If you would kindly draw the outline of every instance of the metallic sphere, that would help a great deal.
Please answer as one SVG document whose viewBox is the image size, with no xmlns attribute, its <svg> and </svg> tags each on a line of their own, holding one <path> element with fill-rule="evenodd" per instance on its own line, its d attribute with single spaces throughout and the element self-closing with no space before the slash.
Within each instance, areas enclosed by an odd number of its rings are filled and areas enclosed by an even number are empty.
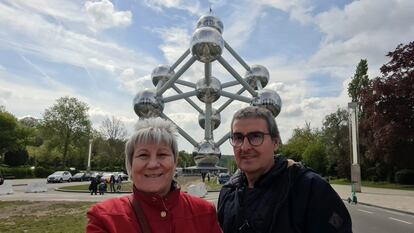
<svg viewBox="0 0 414 233">
<path fill-rule="evenodd" d="M 211 62 L 215 60 L 221 56 L 224 46 L 224 41 L 220 33 L 216 29 L 209 27 L 202 27 L 197 29 L 194 33 L 192 37 L 190 46 L 192 55 L 196 56 L 198 60 L 204 63 Z"/>
<path fill-rule="evenodd" d="M 152 81 L 155 87 L 156 86 L 157 86 L 160 81 L 163 83 L 167 82 L 174 74 L 174 71 L 169 69 L 171 68 L 167 65 L 160 65 L 154 69 L 151 75 Z"/>
<path fill-rule="evenodd" d="M 204 140 L 198 144 L 199 145 L 194 148 L 193 154 L 193 158 L 197 166 L 202 167 L 213 167 L 217 164 L 220 157 L 221 157 L 221 153 L 220 149 L 216 146 L 214 142 L 210 140 Z"/>
<path fill-rule="evenodd" d="M 245 78 L 246 82 L 250 84 L 254 89 L 258 90 L 257 83 L 259 80 L 263 89 L 267 84 L 269 79 L 269 73 L 266 67 L 265 67 L 261 65 L 252 65 L 250 71 L 247 71 L 245 74 Z"/>
<path fill-rule="evenodd" d="M 263 89 L 258 91 L 258 96 L 253 99 L 251 105 L 264 107 L 271 111 L 273 116 L 275 117 L 280 113 L 282 105 L 281 99 L 277 92 L 269 89 Z"/>
<path fill-rule="evenodd" d="M 207 27 L 211 27 L 214 28 L 220 32 L 221 35 L 223 33 L 223 29 L 224 27 L 222 21 L 217 17 L 210 14 L 208 15 L 201 16 L 197 23 L 197 28 Z"/>
<path fill-rule="evenodd" d="M 196 84 L 196 88 L 197 96 L 199 100 L 205 103 L 211 103 L 216 101 L 220 97 L 221 93 L 221 85 L 220 81 L 216 78 L 214 77 L 210 77 L 210 81 L 208 84 L 206 79 L 204 78 L 200 79 Z"/>
<path fill-rule="evenodd" d="M 158 117 L 162 113 L 164 108 L 164 104 L 162 101 L 162 96 L 160 97 L 156 96 L 156 92 L 155 90 L 145 89 L 144 91 L 138 92 L 133 101 L 135 113 L 141 118 Z"/>
<path fill-rule="evenodd" d="M 216 109 L 212 109 L 211 121 L 211 125 L 213 130 L 218 128 L 221 122 L 221 117 L 219 112 L 218 114 Z M 205 128 L 205 117 L 206 119 L 205 113 L 200 113 L 198 118 L 199 124 L 204 130 Z"/>
</svg>

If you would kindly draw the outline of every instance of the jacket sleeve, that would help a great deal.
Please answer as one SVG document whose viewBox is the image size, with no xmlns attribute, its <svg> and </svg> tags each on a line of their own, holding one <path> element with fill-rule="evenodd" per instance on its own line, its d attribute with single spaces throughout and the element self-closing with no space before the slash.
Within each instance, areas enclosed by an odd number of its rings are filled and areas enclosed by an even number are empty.
<svg viewBox="0 0 414 233">
<path fill-rule="evenodd" d="M 307 192 L 307 200 L 305 212 L 305 228 L 307 233 L 318 233 L 322 232 L 327 233 L 352 233 L 352 222 L 348 211 L 342 200 L 332 187 L 318 175 L 312 172 L 311 172 L 306 175 L 310 183 L 305 185 L 305 186 L 309 185 Z"/>
<path fill-rule="evenodd" d="M 86 229 L 86 233 L 107 233 L 111 232 L 107 229 L 106 228 L 105 224 L 106 220 L 99 214 L 99 209 L 95 206 L 94 206 L 87 212 L 88 222 Z"/>
</svg>

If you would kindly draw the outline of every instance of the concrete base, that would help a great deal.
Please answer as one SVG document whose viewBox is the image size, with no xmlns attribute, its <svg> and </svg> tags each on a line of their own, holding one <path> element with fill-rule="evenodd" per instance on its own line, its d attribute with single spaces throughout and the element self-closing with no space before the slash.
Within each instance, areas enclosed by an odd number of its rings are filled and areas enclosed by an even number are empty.
<svg viewBox="0 0 414 233">
<path fill-rule="evenodd" d="M 2 195 L 13 194 L 14 192 L 13 193 L 12 181 L 8 180 L 5 180 L 3 184 L 1 185 L 0 186 L 0 195 Z"/>
<path fill-rule="evenodd" d="M 37 182 L 29 183 L 26 187 L 25 193 L 34 193 L 43 192 L 47 192 L 47 186 L 46 181 L 39 181 Z"/>
<path fill-rule="evenodd" d="M 360 165 L 358 164 L 353 164 L 351 167 L 351 183 L 352 183 L 354 187 L 354 191 L 357 192 L 361 192 L 361 174 Z"/>
</svg>

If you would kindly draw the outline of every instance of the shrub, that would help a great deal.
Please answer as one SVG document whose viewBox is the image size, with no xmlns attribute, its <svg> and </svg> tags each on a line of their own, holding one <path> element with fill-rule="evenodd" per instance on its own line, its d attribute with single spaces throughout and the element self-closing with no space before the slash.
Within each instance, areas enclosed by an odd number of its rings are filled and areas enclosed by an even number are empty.
<svg viewBox="0 0 414 233">
<path fill-rule="evenodd" d="M 18 179 L 27 178 L 33 178 L 33 173 L 32 169 L 29 168 L 31 167 L 16 167 L 14 168 L 0 167 L 0 169 L 3 175 L 6 179 L 9 178 L 14 178 Z"/>
<path fill-rule="evenodd" d="M 414 183 L 414 170 L 407 169 L 404 169 L 397 171 L 395 175 L 395 181 L 400 184 L 406 184 L 413 185 Z"/>
<path fill-rule="evenodd" d="M 46 178 L 46 177 L 54 172 L 54 170 L 49 168 L 45 168 L 41 166 L 39 166 L 35 168 L 34 173 L 35 177 L 40 178 Z"/>
</svg>

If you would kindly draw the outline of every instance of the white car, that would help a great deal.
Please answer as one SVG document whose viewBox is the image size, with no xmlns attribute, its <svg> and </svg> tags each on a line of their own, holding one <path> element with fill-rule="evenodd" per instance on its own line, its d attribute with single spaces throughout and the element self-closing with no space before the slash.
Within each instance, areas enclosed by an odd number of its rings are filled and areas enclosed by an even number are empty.
<svg viewBox="0 0 414 233">
<path fill-rule="evenodd" d="M 57 182 L 61 182 L 60 183 L 64 181 L 71 182 L 71 180 L 72 176 L 70 172 L 66 171 L 57 171 L 47 177 L 47 183 Z"/>
</svg>

